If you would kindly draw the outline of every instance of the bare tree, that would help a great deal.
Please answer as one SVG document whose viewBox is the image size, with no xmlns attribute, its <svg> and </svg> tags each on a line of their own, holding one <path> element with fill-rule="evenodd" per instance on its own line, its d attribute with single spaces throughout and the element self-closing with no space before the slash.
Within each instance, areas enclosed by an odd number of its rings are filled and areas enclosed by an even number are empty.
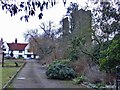
<svg viewBox="0 0 120 90">
<path fill-rule="evenodd" d="M 55 26 L 53 21 L 49 21 L 48 24 L 43 23 L 45 22 L 41 23 L 42 24 L 38 26 L 40 26 L 40 30 L 41 28 L 44 32 L 44 37 L 45 37 L 49 38 L 53 40 L 55 38 L 56 32 Z"/>
<path fill-rule="evenodd" d="M 39 55 L 39 58 L 42 59 L 46 56 L 55 51 L 55 44 L 56 46 L 55 41 L 56 33 L 58 33 L 57 30 L 56 32 L 54 27 L 56 26 L 54 26 L 52 21 L 49 21 L 48 24 L 42 23 L 41 22 L 40 28 L 45 32 L 43 34 L 39 34 L 37 29 L 33 30 L 29 30 L 25 33 L 24 34 L 25 39 L 28 40 L 29 44 L 30 44 L 30 48 L 35 54 Z"/>
<path fill-rule="evenodd" d="M 43 51 L 41 47 L 40 48 L 41 45 L 40 44 L 39 37 L 40 39 L 39 35 L 40 36 L 37 29 L 33 30 L 28 30 L 28 31 L 24 33 L 25 40 L 27 40 L 29 42 L 30 46 L 30 50 L 34 52 L 33 53 L 36 55 L 39 55 L 39 58 L 42 58 L 41 54 Z M 40 54 L 40 52 L 41 52 L 41 53 Z"/>
<path fill-rule="evenodd" d="M 54 7 L 58 2 L 59 4 L 61 0 L 56 0 L 58 1 L 54 0 L 0 0 L 0 6 L 2 9 L 3 10 L 9 13 L 10 13 L 11 17 L 16 15 L 21 12 L 23 12 L 22 17 L 21 15 L 20 20 L 24 20 L 23 19 L 27 22 L 28 22 L 30 17 L 33 16 L 35 16 L 39 18 L 40 19 L 42 19 L 43 15 L 43 11 L 46 9 Z M 66 0 L 63 0 L 64 5 L 65 7 L 66 1 Z M 39 14 L 35 13 L 38 12 L 39 12 Z"/>
</svg>

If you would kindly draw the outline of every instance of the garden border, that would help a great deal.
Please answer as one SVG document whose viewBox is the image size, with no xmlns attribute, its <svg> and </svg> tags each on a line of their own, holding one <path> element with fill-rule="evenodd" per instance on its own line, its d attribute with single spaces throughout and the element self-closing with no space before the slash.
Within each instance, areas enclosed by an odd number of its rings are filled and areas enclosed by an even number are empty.
<svg viewBox="0 0 120 90">
<path fill-rule="evenodd" d="M 25 61 L 24 64 L 19 68 L 15 74 L 13 74 L 13 75 L 9 81 L 3 86 L 1 90 L 5 90 L 6 87 L 7 89 L 7 86 L 11 84 L 11 83 L 20 71 L 25 65 L 26 63 Z"/>
</svg>

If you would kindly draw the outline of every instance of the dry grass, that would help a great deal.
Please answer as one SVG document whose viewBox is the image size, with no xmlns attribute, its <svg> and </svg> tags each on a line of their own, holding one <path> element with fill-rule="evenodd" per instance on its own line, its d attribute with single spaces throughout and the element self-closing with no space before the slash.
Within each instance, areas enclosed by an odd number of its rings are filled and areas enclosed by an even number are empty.
<svg viewBox="0 0 120 90">
<path fill-rule="evenodd" d="M 42 64 L 46 63 L 44 64 L 49 64 L 53 62 L 54 59 L 55 61 L 55 57 L 53 53 L 52 53 L 48 55 L 42 60 L 40 60 L 40 63 Z"/>
<path fill-rule="evenodd" d="M 82 60 L 78 60 L 71 63 L 72 68 L 73 67 L 77 74 L 84 74 L 85 72 L 85 68 L 89 65 L 87 65 L 86 61 Z"/>
<path fill-rule="evenodd" d="M 81 58 L 81 59 L 71 62 L 71 65 L 78 75 L 85 75 L 88 79 L 87 80 L 92 83 L 94 83 L 103 82 L 109 84 L 114 84 L 115 80 L 115 79 L 114 75 L 108 74 L 106 74 L 106 73 L 99 70 L 99 66 L 98 66 L 94 64 L 92 65 L 90 61 L 90 59 L 89 61 L 87 57 L 87 59 L 85 58 Z M 42 59 L 41 62 L 43 65 L 44 63 L 48 65 L 49 64 L 53 62 L 53 60 L 58 59 L 59 59 L 59 57 L 55 58 L 55 54 L 53 53 L 52 53 L 51 54 L 45 57 L 43 61 Z"/>
<path fill-rule="evenodd" d="M 113 75 L 107 74 L 106 73 L 99 70 L 99 66 L 95 65 L 95 64 L 90 66 L 90 64 L 87 60 L 83 59 L 75 61 L 71 64 L 74 69 L 77 73 L 77 74 L 81 75 L 85 75 L 86 76 L 88 81 L 92 83 L 105 82 L 103 83 L 112 84 L 114 83 L 114 76 Z"/>
<path fill-rule="evenodd" d="M 104 78 L 104 82 L 107 84 L 113 85 L 116 81 L 116 77 L 115 74 L 106 73 Z"/>
</svg>

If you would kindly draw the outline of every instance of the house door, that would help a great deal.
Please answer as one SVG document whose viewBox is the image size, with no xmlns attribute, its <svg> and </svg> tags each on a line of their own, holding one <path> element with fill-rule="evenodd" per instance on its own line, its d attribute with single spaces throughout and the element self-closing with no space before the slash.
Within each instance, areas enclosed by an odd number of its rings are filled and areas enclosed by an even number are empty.
<svg viewBox="0 0 120 90">
<path fill-rule="evenodd" d="M 31 55 L 29 54 L 28 53 L 27 58 L 31 59 Z"/>
</svg>

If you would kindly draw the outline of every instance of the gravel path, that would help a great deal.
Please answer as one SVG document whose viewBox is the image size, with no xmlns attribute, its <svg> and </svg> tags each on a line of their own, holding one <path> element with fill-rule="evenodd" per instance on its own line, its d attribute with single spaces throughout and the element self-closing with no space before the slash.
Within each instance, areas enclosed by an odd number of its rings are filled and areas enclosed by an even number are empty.
<svg viewBox="0 0 120 90">
<path fill-rule="evenodd" d="M 25 66 L 20 72 L 15 79 L 12 84 L 14 88 L 85 88 L 82 86 L 78 85 L 74 85 L 71 83 L 69 83 L 69 81 L 56 80 L 48 79 L 47 78 L 45 74 L 45 70 L 46 72 L 45 68 L 41 67 L 43 66 L 39 64 L 35 61 L 27 61 L 26 65 Z"/>
</svg>

